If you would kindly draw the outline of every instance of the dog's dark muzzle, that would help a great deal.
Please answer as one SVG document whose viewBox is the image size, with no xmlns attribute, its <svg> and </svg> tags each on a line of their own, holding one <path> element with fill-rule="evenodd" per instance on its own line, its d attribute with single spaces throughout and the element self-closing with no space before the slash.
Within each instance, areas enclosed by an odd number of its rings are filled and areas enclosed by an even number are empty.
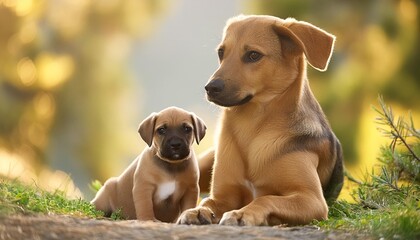
<svg viewBox="0 0 420 240">
<path fill-rule="evenodd" d="M 163 147 L 161 150 L 161 155 L 165 158 L 171 160 L 182 160 L 189 156 L 190 152 L 189 146 L 187 142 L 183 139 L 179 137 L 174 136 L 169 138 L 163 143 Z"/>
<path fill-rule="evenodd" d="M 247 95 L 244 97 L 238 97 L 236 93 L 240 91 L 233 89 L 228 89 L 226 88 L 224 80 L 220 79 L 212 79 L 205 87 L 205 88 L 207 95 L 207 99 L 212 102 L 218 105 L 226 107 L 236 106 L 244 104 L 248 102 L 252 99 L 253 95 Z"/>
<path fill-rule="evenodd" d="M 223 91 L 225 87 L 224 81 L 220 79 L 216 79 L 211 81 L 205 86 L 206 94 L 207 92 L 208 97 L 213 98 L 214 98 L 221 94 Z"/>
</svg>

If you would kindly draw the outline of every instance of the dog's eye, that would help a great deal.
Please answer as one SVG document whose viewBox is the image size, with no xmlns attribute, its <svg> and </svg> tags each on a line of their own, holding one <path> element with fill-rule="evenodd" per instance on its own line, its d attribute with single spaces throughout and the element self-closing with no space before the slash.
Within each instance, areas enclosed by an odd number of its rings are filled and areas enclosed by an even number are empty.
<svg viewBox="0 0 420 240">
<path fill-rule="evenodd" d="M 262 57 L 263 55 L 261 53 L 254 51 L 250 51 L 246 53 L 245 58 L 245 62 L 255 62 L 259 61 Z"/>
<path fill-rule="evenodd" d="M 159 135 L 163 135 L 166 134 L 166 128 L 165 127 L 161 127 L 156 130 Z"/>
<path fill-rule="evenodd" d="M 223 58 L 224 54 L 224 49 L 220 48 L 219 50 L 218 48 L 218 55 L 220 62 Z"/>
<path fill-rule="evenodd" d="M 192 130 L 193 129 L 189 126 L 184 126 L 183 129 L 186 133 L 190 133 Z"/>
</svg>

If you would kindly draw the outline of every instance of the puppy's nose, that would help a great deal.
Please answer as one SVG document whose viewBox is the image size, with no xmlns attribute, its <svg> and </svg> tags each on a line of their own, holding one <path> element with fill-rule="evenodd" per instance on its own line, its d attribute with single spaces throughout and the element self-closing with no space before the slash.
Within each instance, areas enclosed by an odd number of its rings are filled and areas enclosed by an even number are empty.
<svg viewBox="0 0 420 240">
<path fill-rule="evenodd" d="M 173 138 L 175 139 L 171 139 L 171 142 L 170 140 L 169 144 L 171 148 L 171 149 L 176 150 L 180 149 L 180 148 L 182 144 L 181 140 L 177 138 Z"/>
<path fill-rule="evenodd" d="M 224 83 L 224 81 L 220 79 L 213 79 L 215 80 L 211 80 L 205 87 L 205 89 L 208 95 L 211 96 L 215 96 L 222 92 L 225 86 Z"/>
</svg>

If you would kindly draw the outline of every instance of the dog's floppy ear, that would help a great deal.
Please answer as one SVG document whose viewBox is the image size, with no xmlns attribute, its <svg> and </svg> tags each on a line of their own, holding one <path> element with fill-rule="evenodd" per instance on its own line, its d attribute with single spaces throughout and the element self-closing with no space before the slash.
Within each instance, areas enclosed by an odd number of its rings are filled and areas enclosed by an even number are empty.
<svg viewBox="0 0 420 240">
<path fill-rule="evenodd" d="M 193 113 L 190 113 L 191 116 L 194 129 L 194 133 L 197 144 L 204 138 L 206 131 L 207 128 L 203 120 L 201 119 Z"/>
<path fill-rule="evenodd" d="M 155 125 L 157 117 L 157 113 L 152 113 L 145 119 L 140 123 L 138 131 L 142 139 L 147 143 L 149 147 L 153 144 L 152 143 L 154 132 Z"/>
<path fill-rule="evenodd" d="M 298 47 L 303 51 L 309 64 L 313 67 L 321 71 L 325 71 L 327 67 L 332 54 L 335 41 L 335 36 L 313 25 L 306 22 L 301 21 L 297 21 L 293 19 L 286 19 L 285 22 L 277 22 L 275 26 L 275 30 L 280 36 L 285 36 L 294 42 L 298 46 L 294 46 L 294 48 Z M 291 45 L 286 43 L 286 48 L 287 47 Z"/>
</svg>

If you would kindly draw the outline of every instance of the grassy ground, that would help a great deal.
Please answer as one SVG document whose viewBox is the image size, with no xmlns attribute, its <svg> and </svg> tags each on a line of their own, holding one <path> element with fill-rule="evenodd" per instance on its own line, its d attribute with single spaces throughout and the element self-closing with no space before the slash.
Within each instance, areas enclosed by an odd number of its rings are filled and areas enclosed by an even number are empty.
<svg viewBox="0 0 420 240">
<path fill-rule="evenodd" d="M 330 206 L 329 219 L 312 223 L 325 229 L 361 232 L 367 232 L 378 238 L 391 239 L 420 239 L 420 136 L 420 132 L 415 129 L 412 120 L 407 123 L 400 118 L 395 122 L 390 109 L 381 101 L 381 109 L 376 109 L 379 115 L 378 124 L 385 127 L 381 130 L 390 138 L 390 145 L 382 148 L 382 154 L 378 158 L 382 164 L 375 172 L 369 173 L 363 181 L 347 176 L 346 181 L 353 181 L 356 185 L 352 195 L 356 203 L 340 201 L 334 203 Z M 41 213 L 46 214 L 60 214 L 91 218 L 103 218 L 103 213 L 95 210 L 93 206 L 84 200 L 79 199 L 73 200 L 66 199 L 65 194 L 58 191 L 53 193 L 44 191 L 34 186 L 26 186 L 16 181 L 0 180 L 0 215 Z M 121 219 L 118 213 L 110 217 L 113 219 Z"/>
<path fill-rule="evenodd" d="M 96 211 L 94 207 L 87 202 L 81 199 L 70 200 L 66 198 L 64 193 L 59 191 L 53 192 L 47 192 L 35 186 L 26 186 L 17 181 L 4 180 L 0 180 L 0 214 L 25 214 L 40 213 L 49 214 L 51 213 L 77 216 L 84 217 L 99 218 L 103 216 L 103 212 Z"/>
<path fill-rule="evenodd" d="M 369 233 L 378 238 L 391 239 L 420 239 L 420 217 L 419 208 L 414 206 L 395 205 L 380 209 L 372 209 L 364 207 L 359 204 L 353 204 L 346 202 L 338 202 L 330 207 L 330 215 L 328 220 L 316 223 L 319 227 L 326 229 L 343 229 L 343 230 L 360 232 L 360 231 Z"/>
<path fill-rule="evenodd" d="M 386 239 L 418 239 L 420 236 L 420 222 L 419 201 L 411 198 L 412 202 L 405 202 L 390 204 L 386 206 L 378 208 L 371 208 L 359 203 L 349 203 L 345 201 L 340 201 L 333 204 L 330 208 L 330 215 L 328 220 L 313 223 L 324 229 L 331 230 L 338 230 L 361 232 L 367 232 L 379 238 L 383 237 Z M 25 186 L 16 181 L 12 181 L 0 180 L 0 214 L 6 215 L 13 214 L 32 214 L 36 213 L 49 214 L 60 214 L 69 215 L 77 217 L 103 218 L 103 213 L 95 210 L 89 203 L 84 200 L 70 200 L 65 198 L 65 194 L 61 192 L 46 192 L 36 187 Z M 119 215 L 113 215 L 111 219 L 120 219 Z"/>
</svg>

